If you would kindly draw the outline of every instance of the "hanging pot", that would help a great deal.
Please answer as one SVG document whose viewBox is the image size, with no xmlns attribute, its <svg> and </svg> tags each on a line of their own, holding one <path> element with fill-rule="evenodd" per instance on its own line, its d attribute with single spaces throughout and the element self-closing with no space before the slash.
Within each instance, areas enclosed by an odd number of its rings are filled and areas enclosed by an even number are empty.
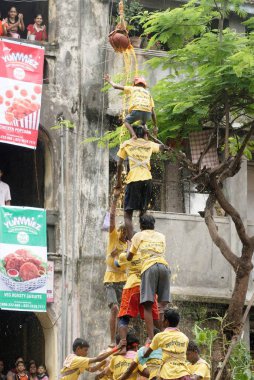
<svg viewBox="0 0 254 380">
<path fill-rule="evenodd" d="M 130 47 L 130 40 L 128 34 L 126 30 L 118 29 L 115 30 L 109 34 L 108 38 L 111 45 L 116 52 L 122 52 L 126 50 Z"/>
</svg>

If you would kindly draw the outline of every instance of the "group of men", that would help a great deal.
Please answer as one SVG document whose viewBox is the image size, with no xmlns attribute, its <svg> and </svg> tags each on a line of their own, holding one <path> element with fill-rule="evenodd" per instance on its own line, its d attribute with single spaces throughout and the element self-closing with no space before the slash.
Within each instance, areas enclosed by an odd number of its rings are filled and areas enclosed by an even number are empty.
<svg viewBox="0 0 254 380">
<path fill-rule="evenodd" d="M 154 123 L 156 134 L 157 128 L 153 101 L 146 87 L 146 81 L 142 78 L 135 78 L 133 86 L 121 86 L 113 83 L 107 74 L 104 78 L 115 88 L 121 90 L 130 95 L 130 106 L 129 113 L 125 120 L 125 124 L 132 137 L 121 145 L 118 154 L 117 177 L 110 210 L 110 221 L 109 240 L 106 259 L 107 266 L 104 278 L 104 285 L 106 292 L 107 302 L 110 309 L 110 343 L 107 351 L 95 358 L 90 359 L 86 357 L 89 345 L 85 340 L 77 339 L 73 345 L 74 354 L 68 355 L 61 373 L 62 380 L 76 380 L 79 374 L 86 370 L 94 372 L 94 369 L 101 371 L 95 378 L 106 380 L 136 380 L 138 376 L 144 377 L 154 380 L 158 378 L 176 380 L 210 380 L 209 365 L 199 357 L 199 350 L 195 343 L 189 341 L 186 335 L 178 329 L 180 314 L 173 308 L 167 308 L 170 301 L 170 269 L 165 256 L 166 250 L 166 240 L 163 234 L 155 230 L 155 220 L 153 216 L 146 213 L 151 197 L 152 190 L 150 161 L 151 155 L 169 149 L 162 144 L 155 143 L 149 140 L 149 132 L 145 124 L 151 117 Z M 122 172 L 123 162 L 128 159 L 129 170 L 126 181 L 124 205 L 124 225 L 116 226 L 116 209 L 122 187 Z M 135 318 L 139 315 L 144 319 L 147 333 L 147 339 L 144 346 L 139 349 L 139 341 L 136 336 L 128 332 L 128 326 L 131 318 Z M 133 212 L 139 211 L 140 232 L 134 232 L 132 220 Z M 142 123 L 138 126 L 131 125 L 137 121 Z M 93 367 L 90 364 L 95 362 L 101 363 Z"/>
</svg>

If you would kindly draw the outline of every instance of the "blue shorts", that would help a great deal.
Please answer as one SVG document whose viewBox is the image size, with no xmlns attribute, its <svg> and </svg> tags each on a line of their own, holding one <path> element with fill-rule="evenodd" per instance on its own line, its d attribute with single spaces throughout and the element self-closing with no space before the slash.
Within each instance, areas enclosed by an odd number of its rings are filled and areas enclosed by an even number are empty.
<svg viewBox="0 0 254 380">
<path fill-rule="evenodd" d="M 126 116 L 125 121 L 131 124 L 137 121 L 141 121 L 143 125 L 144 124 L 151 119 L 151 112 L 140 111 L 138 110 L 132 110 L 131 113 Z"/>
</svg>

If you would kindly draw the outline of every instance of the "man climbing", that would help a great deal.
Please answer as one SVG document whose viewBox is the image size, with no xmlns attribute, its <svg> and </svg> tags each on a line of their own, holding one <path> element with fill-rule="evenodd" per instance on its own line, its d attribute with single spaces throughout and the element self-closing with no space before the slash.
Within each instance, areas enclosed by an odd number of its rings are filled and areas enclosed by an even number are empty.
<svg viewBox="0 0 254 380">
<path fill-rule="evenodd" d="M 146 211 L 150 202 L 152 193 L 152 179 L 150 163 L 150 158 L 153 153 L 158 153 L 161 151 L 168 150 L 168 148 L 162 144 L 158 144 L 147 140 L 147 130 L 141 126 L 134 126 L 133 128 L 137 136 L 137 140 L 130 139 L 121 144 L 120 148 L 117 154 L 119 158 L 117 168 L 116 189 L 121 189 L 122 185 L 122 168 L 124 160 L 128 158 L 130 170 L 129 170 L 126 181 L 127 185 L 125 190 L 124 213 L 125 227 L 126 225 L 128 239 L 131 240 L 133 233 L 132 217 L 134 210 L 139 210 L 140 214 L 144 214 Z"/>
<path fill-rule="evenodd" d="M 162 350 L 162 360 L 163 364 L 161 368 L 159 377 L 162 379 L 175 380 L 190 380 L 190 373 L 187 364 L 186 357 L 186 353 L 189 340 L 187 336 L 178 329 L 177 327 L 180 321 L 180 316 L 178 312 L 173 309 L 169 309 L 164 312 L 164 319 L 163 323 L 165 330 L 154 337 L 150 345 L 145 352 L 144 357 L 149 357 L 153 351 L 159 348 L 163 349 Z"/>
<path fill-rule="evenodd" d="M 132 239 L 132 243 L 129 251 L 127 255 L 127 260 L 130 261 L 138 255 L 141 259 L 141 281 L 140 302 L 144 307 L 144 317 L 148 336 L 150 340 L 153 338 L 154 325 L 153 323 L 152 310 L 156 294 L 157 294 L 160 314 L 163 314 L 166 307 L 170 300 L 170 289 L 169 285 L 170 277 L 170 272 L 168 264 L 165 258 L 165 251 L 166 247 L 165 236 L 161 233 L 154 230 L 155 224 L 154 216 L 146 214 L 140 217 L 140 227 L 141 231 L 135 234 Z"/>
<path fill-rule="evenodd" d="M 143 125 L 152 118 L 154 126 L 153 132 L 156 136 L 158 132 L 155 110 L 154 109 L 154 102 L 147 88 L 147 84 L 144 78 L 140 77 L 134 78 L 133 86 L 123 86 L 112 82 L 110 77 L 107 73 L 103 78 L 115 89 L 122 90 L 125 94 L 129 96 L 129 107 L 128 111 L 129 113 L 126 117 L 124 123 L 133 138 L 135 139 L 138 137 L 135 132 L 132 126 L 133 122 L 139 122 Z"/>
<path fill-rule="evenodd" d="M 210 367 L 208 363 L 203 359 L 200 356 L 200 352 L 199 348 L 195 342 L 191 341 L 190 341 L 188 345 L 187 352 L 187 359 L 190 364 L 188 366 L 191 376 L 191 380 L 210 380 Z"/>
<path fill-rule="evenodd" d="M 107 249 L 106 264 L 107 265 L 106 270 L 104 277 L 104 286 L 106 293 L 107 302 L 110 309 L 110 318 L 109 322 L 110 328 L 110 347 L 115 347 L 115 339 L 117 327 L 117 315 L 119 311 L 119 307 L 121 300 L 123 287 L 125 283 L 126 279 L 126 267 L 117 268 L 114 264 L 114 260 L 117 259 L 119 254 L 127 249 L 127 240 L 126 229 L 124 225 L 121 225 L 117 230 L 116 225 L 116 210 L 117 202 L 119 198 L 120 194 L 120 190 L 114 190 L 114 192 L 110 212 L 109 240 Z"/>
</svg>

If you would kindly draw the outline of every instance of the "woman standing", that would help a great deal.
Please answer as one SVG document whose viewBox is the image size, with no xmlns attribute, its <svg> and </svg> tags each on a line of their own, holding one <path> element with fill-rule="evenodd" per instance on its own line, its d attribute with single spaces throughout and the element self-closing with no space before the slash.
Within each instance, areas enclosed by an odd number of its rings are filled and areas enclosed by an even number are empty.
<svg viewBox="0 0 254 380">
<path fill-rule="evenodd" d="M 28 31 L 27 35 L 27 39 L 31 39 L 38 41 L 45 41 L 47 40 L 46 27 L 43 23 L 43 18 L 41 14 L 37 14 L 37 15 L 34 20 L 34 24 L 32 24 L 28 25 L 27 30 Z"/>
<path fill-rule="evenodd" d="M 11 7 L 8 13 L 8 17 L 6 21 L 6 25 L 7 35 L 8 37 L 19 38 L 20 38 L 20 36 L 19 32 L 24 31 L 25 29 L 25 27 L 23 19 L 23 14 L 17 12 L 17 8 L 15 7 Z"/>
</svg>

